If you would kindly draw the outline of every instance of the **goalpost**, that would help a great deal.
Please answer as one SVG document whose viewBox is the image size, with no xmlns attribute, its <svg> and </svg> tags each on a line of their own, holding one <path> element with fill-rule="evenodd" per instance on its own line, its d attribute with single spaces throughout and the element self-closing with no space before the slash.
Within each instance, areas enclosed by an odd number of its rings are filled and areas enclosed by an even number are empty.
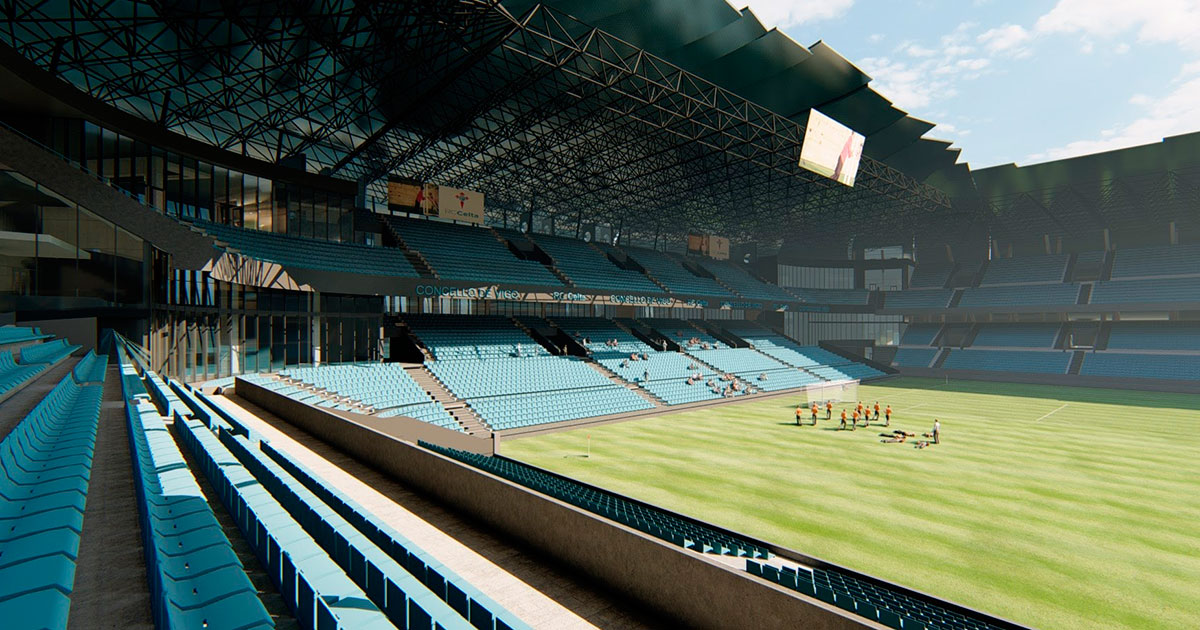
<svg viewBox="0 0 1200 630">
<path fill-rule="evenodd" d="M 806 401 L 809 405 L 814 402 L 822 404 L 828 401 L 835 402 L 855 402 L 859 401 L 858 392 L 859 380 L 849 380 L 833 381 L 810 385 L 805 389 Z"/>
</svg>

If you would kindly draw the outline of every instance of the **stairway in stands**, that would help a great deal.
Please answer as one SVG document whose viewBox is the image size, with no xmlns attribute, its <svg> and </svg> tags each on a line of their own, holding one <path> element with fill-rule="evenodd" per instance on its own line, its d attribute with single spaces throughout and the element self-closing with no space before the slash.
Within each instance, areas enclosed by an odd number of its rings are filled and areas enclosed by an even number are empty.
<svg viewBox="0 0 1200 630">
<path fill-rule="evenodd" d="M 468 434 L 475 435 L 490 433 L 490 428 L 485 424 L 480 416 L 464 402 L 451 393 L 424 365 L 405 366 L 406 372 L 415 382 L 423 388 L 452 415 Z"/>
<path fill-rule="evenodd" d="M 1067 370 L 1067 374 L 1079 374 L 1085 355 L 1085 351 L 1075 351 L 1073 354 L 1072 359 Z"/>
<path fill-rule="evenodd" d="M 618 375 L 602 365 L 594 361 L 590 360 L 587 362 L 591 367 L 605 376 L 615 383 L 636 393 L 656 408 L 665 406 L 665 402 L 644 389 L 619 377 Z"/>
<path fill-rule="evenodd" d="M 399 249 L 404 253 L 405 257 L 422 278 L 439 279 L 440 277 L 420 252 L 409 247 L 402 237 L 389 221 L 381 221 L 384 227 L 393 238 L 395 239 Z"/>
</svg>

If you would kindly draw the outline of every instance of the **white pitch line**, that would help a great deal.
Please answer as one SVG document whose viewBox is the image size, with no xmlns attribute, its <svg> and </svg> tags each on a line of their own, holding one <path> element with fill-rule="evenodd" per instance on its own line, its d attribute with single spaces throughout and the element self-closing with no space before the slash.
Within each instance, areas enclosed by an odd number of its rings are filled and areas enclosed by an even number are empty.
<svg viewBox="0 0 1200 630">
<path fill-rule="evenodd" d="M 916 405 L 897 410 L 898 411 L 906 411 L 918 408 L 929 404 L 931 403 L 921 403 Z"/>
<path fill-rule="evenodd" d="M 1068 404 L 1063 404 L 1063 405 L 1035 420 L 1037 422 L 1050 416 L 1068 406 Z"/>
</svg>

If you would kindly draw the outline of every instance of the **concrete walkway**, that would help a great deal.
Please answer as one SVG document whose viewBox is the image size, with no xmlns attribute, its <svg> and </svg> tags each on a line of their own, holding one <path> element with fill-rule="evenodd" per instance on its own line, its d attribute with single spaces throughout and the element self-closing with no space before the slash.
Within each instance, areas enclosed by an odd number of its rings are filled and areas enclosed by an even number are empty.
<svg viewBox="0 0 1200 630">
<path fill-rule="evenodd" d="M 401 532 L 425 551 L 534 628 L 552 628 L 556 630 L 670 628 L 677 626 L 649 616 L 638 603 L 592 585 L 585 576 L 556 565 L 532 551 L 500 537 L 417 494 L 245 400 L 231 394 L 211 398 L 253 430 Z"/>
</svg>

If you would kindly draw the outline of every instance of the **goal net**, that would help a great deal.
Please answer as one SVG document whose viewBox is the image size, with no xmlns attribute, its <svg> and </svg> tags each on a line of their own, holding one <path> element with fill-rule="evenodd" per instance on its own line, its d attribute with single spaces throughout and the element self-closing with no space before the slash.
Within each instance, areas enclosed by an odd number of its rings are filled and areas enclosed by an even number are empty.
<svg viewBox="0 0 1200 630">
<path fill-rule="evenodd" d="M 845 380 L 843 381 L 833 381 L 810 385 L 805 390 L 806 402 L 810 404 L 814 402 L 823 403 L 830 401 L 835 403 L 842 402 L 858 402 L 859 380 Z"/>
</svg>

